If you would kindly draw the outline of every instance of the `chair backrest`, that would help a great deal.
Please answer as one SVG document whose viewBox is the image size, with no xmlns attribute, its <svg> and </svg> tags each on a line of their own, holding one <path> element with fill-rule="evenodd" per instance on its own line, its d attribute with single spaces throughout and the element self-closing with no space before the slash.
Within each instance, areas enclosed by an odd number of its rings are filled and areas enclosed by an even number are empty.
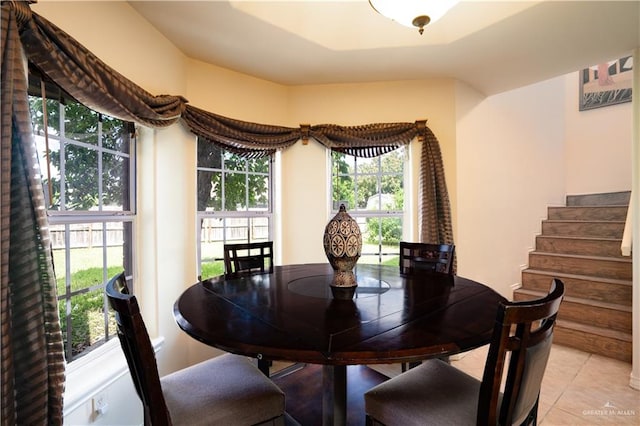
<svg viewBox="0 0 640 426">
<path fill-rule="evenodd" d="M 401 241 L 400 244 L 400 261 L 399 259 L 400 274 L 405 275 L 410 275 L 421 272 L 434 272 L 448 274 L 453 274 L 453 261 L 455 246 L 450 244 L 414 243 Z"/>
<path fill-rule="evenodd" d="M 233 244 L 224 244 L 224 253 L 225 276 L 228 277 L 258 273 L 269 273 L 273 272 L 273 241 L 265 242 L 243 243 Z"/>
<path fill-rule="evenodd" d="M 564 293 L 564 286 L 561 280 L 553 279 L 549 294 L 541 299 L 517 302 L 505 302 L 500 305 L 483 375 L 478 406 L 477 425 L 503 425 L 522 424 L 536 418 L 540 388 L 550 352 L 555 321 Z M 504 380 L 504 392 L 500 402 L 500 391 Z"/>
<path fill-rule="evenodd" d="M 154 351 L 135 296 L 131 295 L 126 283 L 124 271 L 107 282 L 105 289 L 110 304 L 116 313 L 115 317 L 118 329 L 118 334 L 136 390 L 143 404 L 145 425 L 171 425 L 171 418 L 163 395 Z"/>
</svg>

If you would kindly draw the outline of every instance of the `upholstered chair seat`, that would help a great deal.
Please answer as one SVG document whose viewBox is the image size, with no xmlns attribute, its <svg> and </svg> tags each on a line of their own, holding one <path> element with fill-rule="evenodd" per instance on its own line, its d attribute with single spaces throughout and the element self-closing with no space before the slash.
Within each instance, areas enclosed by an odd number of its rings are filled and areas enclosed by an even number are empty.
<svg viewBox="0 0 640 426">
<path fill-rule="evenodd" d="M 165 400 L 174 426 L 181 425 L 189 426 L 208 425 L 252 425 L 261 424 L 267 419 L 278 419 L 265 424 L 285 424 L 282 417 L 285 406 L 285 395 L 273 382 L 268 379 L 245 357 L 231 354 L 225 354 L 162 377 L 160 380 Z"/>
</svg>

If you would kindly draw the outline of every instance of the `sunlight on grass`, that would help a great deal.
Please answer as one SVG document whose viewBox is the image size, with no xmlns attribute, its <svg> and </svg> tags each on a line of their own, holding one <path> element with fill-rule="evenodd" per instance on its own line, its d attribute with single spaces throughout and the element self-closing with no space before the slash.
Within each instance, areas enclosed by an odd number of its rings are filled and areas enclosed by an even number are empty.
<svg viewBox="0 0 640 426">
<path fill-rule="evenodd" d="M 224 274 L 224 265 L 223 261 L 217 261 L 215 262 L 203 262 L 201 265 L 201 275 L 202 279 L 205 279 Z"/>
<path fill-rule="evenodd" d="M 102 258 L 103 254 L 102 247 L 94 248 L 75 248 L 70 250 L 70 263 L 71 273 L 92 267 L 97 267 L 102 268 Z M 107 262 L 109 266 L 121 265 L 123 257 L 123 250 L 122 246 L 112 246 L 107 248 Z M 53 251 L 53 257 L 57 277 L 65 274 L 65 251 L 62 249 L 57 249 Z"/>
</svg>

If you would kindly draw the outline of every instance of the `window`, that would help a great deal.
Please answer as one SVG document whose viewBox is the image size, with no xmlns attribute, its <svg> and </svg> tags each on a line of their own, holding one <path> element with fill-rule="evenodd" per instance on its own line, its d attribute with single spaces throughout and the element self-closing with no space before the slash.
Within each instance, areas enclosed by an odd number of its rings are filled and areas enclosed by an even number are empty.
<svg viewBox="0 0 640 426">
<path fill-rule="evenodd" d="M 271 240 L 273 191 L 272 187 L 272 156 L 254 159 L 247 159 L 199 138 L 198 143 L 197 175 L 198 211 L 198 255 L 199 275 L 204 278 L 224 274 L 223 255 L 223 245 L 227 243 L 256 242 Z"/>
<path fill-rule="evenodd" d="M 399 243 L 403 235 L 404 178 L 405 148 L 400 148 L 389 153 L 373 158 L 361 158 L 332 151 L 332 171 L 331 175 L 332 209 L 335 214 L 343 202 L 349 214 L 359 223 L 362 234 L 363 245 L 360 263 L 380 263 L 397 265 L 399 253 Z"/>
<path fill-rule="evenodd" d="M 114 336 L 116 332 L 115 322 L 104 293 L 104 282 L 124 269 L 130 280 L 133 273 L 133 236 L 135 172 L 133 127 L 130 123 L 100 114 L 82 105 L 49 83 L 44 84 L 37 75 L 31 74 L 29 92 L 31 113 L 44 189 L 47 202 L 60 316 L 66 360 L 70 362 L 88 353 Z M 45 90 L 45 103 L 42 95 Z"/>
</svg>

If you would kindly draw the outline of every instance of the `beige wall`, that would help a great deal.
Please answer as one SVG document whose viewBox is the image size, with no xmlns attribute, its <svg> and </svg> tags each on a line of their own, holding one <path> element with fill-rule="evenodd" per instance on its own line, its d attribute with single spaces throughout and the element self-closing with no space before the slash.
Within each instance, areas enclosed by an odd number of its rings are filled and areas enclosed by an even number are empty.
<svg viewBox="0 0 640 426">
<path fill-rule="evenodd" d="M 534 236 L 539 233 L 541 220 L 546 216 L 546 205 L 562 203 L 564 194 L 565 159 L 563 135 L 564 111 L 562 96 L 563 78 L 558 78 L 486 98 L 460 82 L 457 92 L 457 137 L 458 233 L 457 246 L 459 274 L 486 283 L 507 297 L 512 297 L 513 287 L 520 283 L 520 272 L 528 260 L 528 252 L 534 247 Z"/>
<path fill-rule="evenodd" d="M 633 119 L 632 118 L 632 103 L 626 103 L 604 107 L 586 111 L 578 111 L 579 92 L 578 87 L 578 72 L 565 75 L 565 106 L 566 176 L 566 194 L 577 194 L 622 191 L 631 191 L 632 175 L 632 160 L 631 156 Z"/>
<path fill-rule="evenodd" d="M 187 59 L 186 91 L 184 94 L 191 105 L 217 114 L 246 121 L 268 124 L 288 126 L 288 103 L 287 99 L 288 89 L 284 86 L 259 79 L 195 60 Z"/>
</svg>

